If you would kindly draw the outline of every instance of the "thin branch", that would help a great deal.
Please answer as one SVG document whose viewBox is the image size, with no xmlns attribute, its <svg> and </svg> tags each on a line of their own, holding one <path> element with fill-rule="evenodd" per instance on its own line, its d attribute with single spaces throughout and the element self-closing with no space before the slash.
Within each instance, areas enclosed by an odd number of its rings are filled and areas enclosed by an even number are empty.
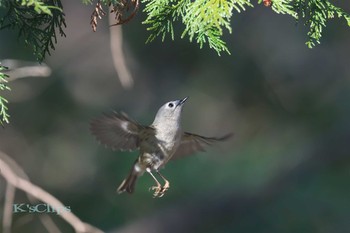
<svg viewBox="0 0 350 233">
<path fill-rule="evenodd" d="M 9 59 L 5 59 L 1 61 L 2 65 L 9 67 L 9 69 L 3 72 L 10 76 L 7 80 L 8 82 L 13 81 L 17 79 L 29 77 L 47 77 L 51 75 L 51 68 L 45 64 L 43 63 L 39 64 L 34 62 L 27 62 L 19 60 Z"/>
<path fill-rule="evenodd" d="M 61 233 L 60 229 L 59 229 L 50 217 L 46 215 L 40 215 L 40 220 L 46 229 L 51 233 Z"/>
<path fill-rule="evenodd" d="M 52 206 L 64 206 L 61 202 L 53 196 L 41 188 L 33 184 L 29 181 L 22 178 L 18 176 L 2 158 L 0 158 L 0 168 L 1 174 L 7 182 L 16 188 L 20 189 L 29 194 L 37 199 L 46 203 Z M 77 216 L 70 212 L 66 211 L 61 212 L 60 216 L 66 221 L 74 228 L 76 232 L 81 233 L 104 233 L 101 230 L 81 221 Z"/>
<path fill-rule="evenodd" d="M 3 233 L 11 233 L 12 217 L 12 206 L 14 202 L 16 188 L 12 185 L 13 184 L 7 183 L 5 196 L 5 200 L 3 218 Z"/>
<path fill-rule="evenodd" d="M 134 86 L 134 81 L 130 72 L 126 64 L 125 57 L 122 50 L 123 46 L 122 30 L 121 26 L 117 26 L 113 27 L 110 27 L 110 45 L 114 66 L 122 86 L 126 89 L 130 89 Z M 109 23 L 112 24 L 115 19 L 113 14 L 109 13 Z"/>
<path fill-rule="evenodd" d="M 28 176 L 20 166 L 11 158 L 5 154 L 0 152 L 0 159 L 3 159 L 11 168 L 17 176 L 29 181 L 29 177 Z M 53 233 L 61 233 L 61 232 L 49 215 L 39 215 L 39 219 L 48 232 Z M 30 203 L 32 203 L 32 204 L 37 202 L 37 200 L 27 193 L 26 194 L 26 195 Z M 4 220 L 3 218 L 3 226 L 7 225 L 6 224 L 6 223 L 10 225 L 11 220 Z M 11 194 L 6 194 L 5 198 L 7 198 Z M 6 183 L 10 186 L 12 184 Z M 6 205 L 6 199 L 5 200 L 5 207 Z M 17 63 L 17 60 L 13 60 L 11 61 L 16 61 Z M 4 211 L 4 217 L 5 215 L 5 209 Z M 11 204 L 12 206 L 13 202 L 13 200 Z M 11 214 L 11 211 L 8 213 Z M 18 223 L 19 221 L 15 222 Z"/>
</svg>

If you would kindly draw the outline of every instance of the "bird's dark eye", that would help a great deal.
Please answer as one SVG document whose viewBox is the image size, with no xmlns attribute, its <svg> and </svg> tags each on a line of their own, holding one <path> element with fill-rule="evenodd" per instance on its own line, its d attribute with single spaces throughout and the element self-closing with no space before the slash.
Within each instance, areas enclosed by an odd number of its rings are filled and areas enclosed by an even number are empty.
<svg viewBox="0 0 350 233">
<path fill-rule="evenodd" d="M 173 103 L 169 103 L 168 106 L 169 107 L 171 108 L 175 106 L 174 105 Z"/>
</svg>

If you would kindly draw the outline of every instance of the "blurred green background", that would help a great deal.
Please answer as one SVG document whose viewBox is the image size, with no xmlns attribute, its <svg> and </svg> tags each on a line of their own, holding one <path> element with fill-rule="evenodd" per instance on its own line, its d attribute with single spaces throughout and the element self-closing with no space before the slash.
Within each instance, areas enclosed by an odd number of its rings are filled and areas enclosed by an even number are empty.
<svg viewBox="0 0 350 233">
<path fill-rule="evenodd" d="M 350 226 L 350 145 L 350 31 L 344 20 L 335 19 L 328 24 L 320 45 L 311 50 L 306 47 L 306 30 L 301 23 L 296 25 L 291 17 L 275 14 L 268 8 L 258 5 L 232 17 L 233 34 L 225 37 L 232 55 L 224 54 L 220 57 L 208 48 L 199 49 L 197 45 L 180 38 L 180 30 L 175 41 L 155 42 L 145 45 L 148 34 L 142 22 L 144 14 L 140 12 L 131 22 L 123 26 L 124 53 L 135 83 L 131 90 L 122 89 L 111 59 L 108 19 L 100 20 L 97 32 L 93 33 L 89 24 L 93 6 L 86 6 L 77 1 L 63 1 L 67 24 L 67 38 L 59 38 L 56 49 L 45 61 L 52 70 L 51 77 L 19 79 L 10 83 L 12 91 L 4 94 L 10 102 L 11 124 L 0 130 L 0 150 L 8 154 L 23 168 L 33 182 L 54 195 L 72 210 L 82 220 L 107 232 L 306 232 L 349 232 Z M 231 131 L 235 133 L 234 138 L 203 153 L 169 163 L 162 172 L 171 182 L 171 188 L 163 198 L 155 200 L 147 189 L 154 184 L 152 178 L 146 174 L 140 179 L 133 195 L 116 195 L 116 188 L 127 174 L 138 152 L 114 152 L 99 145 L 89 131 L 89 122 L 93 118 L 111 110 L 122 110 L 141 123 L 150 124 L 158 109 L 164 102 L 189 96 L 183 114 L 183 128 L 188 131 L 209 136 L 219 136 Z M 34 60 L 30 48 L 25 48 L 14 32 L 3 29 L 0 33 L 0 58 Z M 47 232 L 38 220 L 38 214 L 14 214 L 13 232 Z M 51 215 L 63 232 L 73 232 L 72 228 L 57 216 Z M 17 190 L 15 203 L 28 202 L 23 192 Z M 1 211 L 3 207 L 5 183 L 1 178 L 0 185 Z M 344 4 L 345 9 L 350 12 L 349 5 Z"/>
</svg>

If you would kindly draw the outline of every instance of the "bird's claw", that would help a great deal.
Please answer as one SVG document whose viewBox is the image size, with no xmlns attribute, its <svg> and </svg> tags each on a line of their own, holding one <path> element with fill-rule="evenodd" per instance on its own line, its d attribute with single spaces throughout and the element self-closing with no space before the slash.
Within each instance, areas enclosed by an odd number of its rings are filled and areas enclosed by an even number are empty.
<svg viewBox="0 0 350 233">
<path fill-rule="evenodd" d="M 149 188 L 149 191 L 152 191 L 150 190 L 154 191 L 153 197 L 158 197 L 159 193 L 162 191 L 162 187 L 159 185 L 157 186 L 153 186 Z"/>
<path fill-rule="evenodd" d="M 153 186 L 149 188 L 149 191 L 154 190 L 153 197 L 156 198 L 154 197 L 159 197 L 159 198 L 163 196 L 164 196 L 165 192 L 167 191 L 169 187 L 167 186 L 163 186 L 162 188 L 159 184 L 159 186 Z"/>
<path fill-rule="evenodd" d="M 166 182 L 163 187 L 162 187 L 160 192 L 159 197 L 162 197 L 165 193 L 170 187 L 169 183 L 167 180 Z"/>
</svg>

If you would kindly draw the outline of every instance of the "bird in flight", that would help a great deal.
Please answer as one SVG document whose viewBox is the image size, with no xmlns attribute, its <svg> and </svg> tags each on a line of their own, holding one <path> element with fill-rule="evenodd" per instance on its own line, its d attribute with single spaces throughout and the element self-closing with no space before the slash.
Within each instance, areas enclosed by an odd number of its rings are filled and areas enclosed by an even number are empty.
<svg viewBox="0 0 350 233">
<path fill-rule="evenodd" d="M 231 132 L 221 137 L 207 137 L 183 131 L 181 127 L 181 116 L 183 107 L 188 97 L 182 99 L 168 102 L 161 106 L 156 115 L 152 124 L 148 126 L 141 125 L 130 118 L 124 113 L 113 112 L 102 116 L 91 121 L 90 128 L 92 133 L 100 143 L 114 150 L 127 150 L 131 151 L 135 150 L 139 150 L 139 155 L 132 167 L 127 178 L 123 180 L 117 190 L 118 193 L 128 192 L 133 194 L 137 178 L 147 172 L 154 180 L 156 185 L 149 188 L 154 191 L 153 197 L 162 197 L 170 186 L 169 182 L 159 171 L 168 161 L 189 155 L 199 151 L 205 151 L 206 146 L 210 145 L 217 142 L 226 140 L 232 136 Z M 154 175 L 154 171 L 164 182 L 163 186 Z"/>
</svg>

